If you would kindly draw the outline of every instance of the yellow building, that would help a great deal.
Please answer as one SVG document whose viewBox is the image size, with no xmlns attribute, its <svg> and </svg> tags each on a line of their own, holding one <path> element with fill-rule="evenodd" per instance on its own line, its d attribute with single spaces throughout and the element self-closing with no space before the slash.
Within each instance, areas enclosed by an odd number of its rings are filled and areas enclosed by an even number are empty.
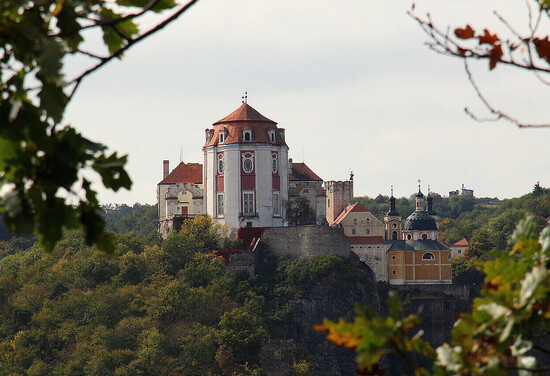
<svg viewBox="0 0 550 376">
<path fill-rule="evenodd" d="M 392 239 L 384 241 L 388 246 L 388 279 L 390 284 L 398 285 L 409 284 L 452 284 L 451 273 L 451 250 L 439 241 L 439 232 L 436 220 L 437 214 L 432 208 L 430 195 L 428 195 L 428 211 L 424 204 L 424 196 L 419 188 L 416 198 L 416 209 L 405 221 L 401 233 L 401 240 L 395 240 L 394 227 L 388 225 L 396 222 L 399 215 L 395 209 L 395 201 L 390 200 L 390 210 L 386 216 L 386 235 L 391 233 Z"/>
</svg>

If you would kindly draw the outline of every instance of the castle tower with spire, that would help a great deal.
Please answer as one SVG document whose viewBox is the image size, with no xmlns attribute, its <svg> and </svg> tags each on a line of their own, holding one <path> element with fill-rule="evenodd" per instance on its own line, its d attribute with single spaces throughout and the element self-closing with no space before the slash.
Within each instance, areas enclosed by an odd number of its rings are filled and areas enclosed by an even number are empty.
<svg viewBox="0 0 550 376">
<path fill-rule="evenodd" d="M 402 233 L 401 225 L 402 219 L 399 213 L 396 208 L 396 200 L 393 194 L 393 186 L 391 187 L 390 208 L 384 217 L 385 229 L 385 238 L 389 240 L 398 240 L 402 238 L 401 231 Z"/>
</svg>

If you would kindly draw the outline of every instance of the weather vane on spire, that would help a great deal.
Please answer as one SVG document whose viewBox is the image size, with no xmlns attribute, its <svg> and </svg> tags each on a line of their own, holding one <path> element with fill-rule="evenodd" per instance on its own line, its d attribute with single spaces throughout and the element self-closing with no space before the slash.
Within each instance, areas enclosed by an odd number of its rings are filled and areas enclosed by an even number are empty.
<svg viewBox="0 0 550 376">
<path fill-rule="evenodd" d="M 245 91 L 244 95 L 242 97 L 242 101 L 243 105 L 245 103 L 247 103 L 247 91 Z"/>
</svg>

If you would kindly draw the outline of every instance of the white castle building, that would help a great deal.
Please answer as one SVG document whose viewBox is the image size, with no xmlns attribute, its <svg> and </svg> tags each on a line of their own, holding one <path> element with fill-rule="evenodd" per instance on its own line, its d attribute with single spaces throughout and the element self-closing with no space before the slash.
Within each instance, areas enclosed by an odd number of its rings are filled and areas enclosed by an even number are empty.
<svg viewBox="0 0 550 376">
<path fill-rule="evenodd" d="M 206 142 L 203 148 L 204 159 L 203 170 L 203 181 L 205 193 L 204 205 L 206 214 L 231 228 L 250 227 L 265 227 L 284 226 L 283 199 L 288 199 L 289 175 L 288 147 L 285 141 L 285 130 L 277 127 L 277 123 L 265 117 L 245 102 L 234 112 L 213 124 L 212 128 L 206 129 Z"/>
</svg>

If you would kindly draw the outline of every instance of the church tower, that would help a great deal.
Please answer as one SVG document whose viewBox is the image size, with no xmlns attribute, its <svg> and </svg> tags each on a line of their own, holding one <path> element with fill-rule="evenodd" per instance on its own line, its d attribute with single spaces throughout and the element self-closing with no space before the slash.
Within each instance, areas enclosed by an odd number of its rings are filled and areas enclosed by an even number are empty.
<svg viewBox="0 0 550 376">
<path fill-rule="evenodd" d="M 389 240 L 400 240 L 402 236 L 401 235 L 401 223 L 402 225 L 401 217 L 399 213 L 396 209 L 396 200 L 393 194 L 393 186 L 391 187 L 390 208 L 384 217 L 385 229 L 385 238 Z"/>
<path fill-rule="evenodd" d="M 203 184 L 205 192 L 204 206 L 207 214 L 213 217 L 216 221 L 232 228 L 249 227 L 272 227 L 285 225 L 283 201 L 288 199 L 289 176 L 288 147 L 285 141 L 285 130 L 277 127 L 277 123 L 263 116 L 246 102 L 246 97 L 238 109 L 222 119 L 214 123 L 212 128 L 205 129 L 206 142 L 203 148 L 204 163 L 203 168 Z"/>
</svg>

